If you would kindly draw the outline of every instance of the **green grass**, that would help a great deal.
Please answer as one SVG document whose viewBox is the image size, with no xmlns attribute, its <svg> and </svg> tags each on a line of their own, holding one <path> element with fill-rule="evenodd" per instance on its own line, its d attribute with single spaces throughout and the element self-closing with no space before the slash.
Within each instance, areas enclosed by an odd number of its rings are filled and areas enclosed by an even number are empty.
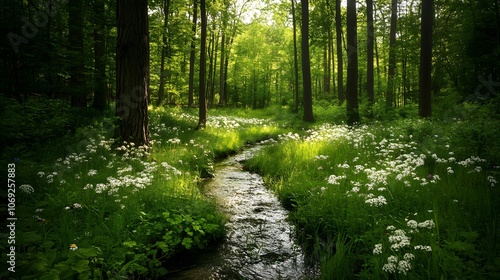
<svg viewBox="0 0 500 280">
<path fill-rule="evenodd" d="M 292 210 L 291 218 L 297 225 L 299 238 L 311 256 L 321 263 L 321 271 L 323 279 L 351 278 L 374 279 L 454 279 L 492 279 L 499 276 L 498 265 L 500 261 L 497 228 L 499 214 L 498 187 L 495 177 L 498 173 L 496 145 L 489 146 L 488 160 L 467 153 L 474 153 L 476 147 L 469 145 L 469 138 L 455 139 L 456 131 L 467 130 L 476 123 L 467 121 L 451 123 L 416 120 L 401 120 L 351 128 L 340 125 L 319 124 L 310 129 L 302 137 L 282 135 L 280 144 L 269 147 L 248 162 L 250 168 L 263 174 L 267 183 L 274 189 L 285 206 Z M 492 128 L 498 121 L 483 121 Z M 498 133 L 498 129 L 487 133 Z"/>
<path fill-rule="evenodd" d="M 317 124 L 307 124 L 300 121 L 300 116 L 290 114 L 286 108 L 274 107 L 259 111 L 228 109 L 210 110 L 206 129 L 196 131 L 197 110 L 179 107 L 150 109 L 151 146 L 148 150 L 112 140 L 113 114 L 81 120 L 74 125 L 78 112 L 69 111 L 59 118 L 45 117 L 59 105 L 51 102 L 44 110 L 33 103 L 11 107 L 6 103 L 0 104 L 10 115 L 3 115 L 2 123 L 21 122 L 20 128 L 11 127 L 1 161 L 16 164 L 16 272 L 17 277 L 27 279 L 72 279 L 78 275 L 83 279 L 152 278 L 164 277 L 169 260 L 183 252 L 211 248 L 223 237 L 225 217 L 218 213 L 215 204 L 203 195 L 200 182 L 213 174 L 213 165 L 216 160 L 237 152 L 246 145 L 271 138 L 279 141 L 248 162 L 249 168 L 262 174 L 269 187 L 274 189 L 296 225 L 298 237 L 312 260 L 320 264 L 321 279 L 449 279 L 493 279 L 499 276 L 500 258 L 498 254 L 499 193 L 497 182 L 499 168 L 498 121 L 483 109 L 472 115 L 476 108 L 464 106 L 469 118 L 428 121 L 406 119 L 373 123 L 353 128 L 343 126 L 344 107 L 324 106 L 315 109 Z M 40 131 L 30 132 L 37 125 L 32 121 L 22 122 L 16 111 L 41 119 Z M 5 241 L 0 249 L 7 252 Z M 8 261 L 3 253 L 1 262 Z"/>
<path fill-rule="evenodd" d="M 285 131 L 266 114 L 261 112 L 261 118 L 228 116 L 223 114 L 211 115 L 207 129 L 196 131 L 196 111 L 182 108 L 150 108 L 150 121 L 151 145 L 150 149 L 135 146 L 130 143 L 118 143 L 111 138 L 113 131 L 102 125 L 110 122 L 99 122 L 79 128 L 60 145 L 44 151 L 42 143 L 39 152 L 55 160 L 43 160 L 44 155 L 40 154 L 33 158 L 24 153 L 16 153 L 13 148 L 3 160 L 11 162 L 10 156 L 16 156 L 16 216 L 18 220 L 16 226 L 16 277 L 28 279 L 71 279 L 75 277 L 95 279 L 138 277 L 158 278 L 168 272 L 165 268 L 172 257 L 187 250 L 197 251 L 213 246 L 224 236 L 223 226 L 225 218 L 218 212 L 214 203 L 203 195 L 200 183 L 213 172 L 213 161 L 238 151 L 246 144 L 278 135 Z M 6 252 L 7 243 L 3 243 L 1 250 Z M 54 150 L 58 151 L 60 158 L 54 156 Z M 1 261 L 8 261 L 4 253 Z M 5 270 L 0 273 L 5 276 L 9 271 Z"/>
</svg>

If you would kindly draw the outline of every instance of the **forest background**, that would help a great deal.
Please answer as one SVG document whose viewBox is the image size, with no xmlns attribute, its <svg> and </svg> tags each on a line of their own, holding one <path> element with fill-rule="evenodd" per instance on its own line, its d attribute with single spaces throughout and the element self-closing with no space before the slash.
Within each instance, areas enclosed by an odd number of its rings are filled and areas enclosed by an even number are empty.
<svg viewBox="0 0 500 280">
<path fill-rule="evenodd" d="M 178 113 L 198 106 L 198 129 L 210 125 L 209 107 L 213 115 L 226 114 L 265 116 L 290 123 L 267 127 L 258 133 L 258 124 L 248 135 L 229 144 L 231 136 L 207 139 L 220 141 L 190 173 L 203 173 L 214 159 L 239 149 L 247 139 L 251 142 L 280 134 L 284 127 L 300 131 L 315 121 L 350 125 L 382 123 L 382 127 L 423 117 L 426 122 L 404 125 L 404 131 L 432 138 L 436 132 L 450 135 L 464 158 L 472 153 L 488 160 L 484 173 L 496 175 L 500 154 L 499 150 L 500 26 L 500 4 L 498 0 L 457 1 L 439 0 L 318 1 L 198 1 L 170 0 L 134 1 L 134 7 L 124 8 L 128 1 L 85 0 L 50 1 L 22 1 L 6 0 L 1 7 L 0 75 L 1 143 L 2 162 L 20 161 L 22 182 L 33 181 L 37 164 L 49 166 L 67 150 L 74 151 L 89 134 L 89 125 L 95 125 L 109 137 L 127 141 L 139 146 L 150 145 L 148 120 L 153 133 L 163 133 L 175 142 L 174 132 L 157 126 L 160 121 L 185 127 L 196 126 L 196 121 L 187 124 L 181 119 L 192 120 L 192 116 Z M 488 191 L 489 224 L 485 229 L 466 231 L 448 245 L 449 259 L 437 256 L 436 267 L 455 267 L 457 276 L 467 270 L 470 275 L 494 275 L 498 256 L 490 258 L 478 253 L 479 248 L 490 248 L 498 236 L 497 193 Z M 160 265 L 147 253 L 142 260 L 130 260 L 126 250 L 116 260 L 117 266 L 105 269 L 97 251 L 88 250 L 81 256 L 67 259 L 44 255 L 46 266 L 29 269 L 45 272 L 48 280 L 54 275 L 53 267 L 61 273 L 107 271 L 109 275 L 118 273 L 145 274 L 144 267 Z M 56 247 L 66 247 L 70 240 L 61 245 L 54 245 L 45 240 L 41 249 L 34 249 L 42 234 L 28 225 L 24 252 L 31 254 L 26 264 Z M 123 55 L 130 45 L 120 30 L 128 25 L 140 26 L 138 38 L 146 38 L 137 56 Z M 133 243 L 126 237 L 118 237 L 130 251 L 149 252 L 150 240 Z M 124 97 L 137 98 L 130 111 L 138 110 L 136 120 L 124 120 Z M 158 244 L 165 256 L 171 256 L 180 247 L 191 248 L 190 242 L 181 239 L 172 251 Z M 215 237 L 221 233 L 214 225 L 223 223 L 215 213 L 206 224 Z M 128 73 L 122 57 L 132 57 L 138 61 L 126 62 L 142 66 L 136 73 Z M 252 167 L 269 175 L 269 182 L 276 182 L 276 170 L 266 170 L 266 163 Z M 197 206 L 188 213 L 201 213 L 212 206 L 199 202 L 196 195 Z M 73 195 L 52 203 L 71 206 Z M 82 261 L 91 259 L 94 271 L 84 270 Z M 134 76 L 141 85 L 138 89 L 126 84 Z M 456 264 L 468 262 L 479 264 L 469 270 Z M 109 208 L 97 211 L 101 218 L 108 217 Z M 280 199 L 291 204 L 289 193 L 282 193 Z M 326 268 L 336 258 L 323 259 Z M 350 265 L 357 267 L 363 262 L 356 258 Z M 445 275 L 436 268 L 429 275 Z M 326 237 L 320 232 L 306 236 Z M 335 231 L 326 236 L 339 236 L 339 231 Z M 426 161 L 426 167 L 432 170 L 434 165 Z M 175 204 L 166 208 L 173 209 L 183 203 Z M 107 245 L 109 255 L 114 245 Z M 464 245 L 473 242 L 478 248 Z M 47 197 L 60 197 L 58 192 Z M 259 113 L 254 109 L 268 109 Z M 149 221 L 158 219 L 154 214 Z"/>
</svg>

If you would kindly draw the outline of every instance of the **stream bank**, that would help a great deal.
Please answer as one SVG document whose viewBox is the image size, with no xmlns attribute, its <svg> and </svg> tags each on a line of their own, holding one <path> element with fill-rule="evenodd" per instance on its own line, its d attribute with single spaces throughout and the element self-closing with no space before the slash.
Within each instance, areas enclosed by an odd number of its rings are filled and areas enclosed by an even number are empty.
<svg viewBox="0 0 500 280">
<path fill-rule="evenodd" d="M 221 210 L 228 218 L 226 225 L 226 238 L 216 249 L 193 256 L 187 264 L 169 275 L 169 279 L 304 279 L 312 276 L 312 270 L 305 264 L 303 251 L 295 242 L 294 235 L 295 231 L 294 226 L 287 221 L 287 212 L 282 206 L 274 194 L 265 186 L 261 176 L 244 170 L 242 162 L 254 156 L 263 146 L 256 145 L 215 165 L 215 177 L 207 182 L 204 189 L 207 196 L 216 200 Z"/>
</svg>

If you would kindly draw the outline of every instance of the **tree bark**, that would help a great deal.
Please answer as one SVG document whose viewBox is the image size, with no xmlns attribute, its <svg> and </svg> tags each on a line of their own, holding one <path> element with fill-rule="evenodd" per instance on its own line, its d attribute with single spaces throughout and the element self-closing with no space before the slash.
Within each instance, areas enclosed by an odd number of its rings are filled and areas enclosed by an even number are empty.
<svg viewBox="0 0 500 280">
<path fill-rule="evenodd" d="M 94 44 L 95 66 L 95 73 L 94 96 L 93 107 L 99 110 L 105 110 L 107 106 L 106 69 L 106 54 L 105 21 L 105 7 L 104 0 L 95 0 L 94 33 Z"/>
<path fill-rule="evenodd" d="M 206 89 L 205 85 L 206 81 L 206 46 L 207 28 L 206 1 L 204 0 L 200 0 L 201 26 L 201 32 L 200 55 L 200 59 L 199 82 L 199 118 L 198 122 L 197 129 L 201 129 L 206 127 L 207 115 Z"/>
<path fill-rule="evenodd" d="M 162 45 L 161 49 L 160 72 L 159 90 L 158 94 L 157 105 L 160 105 L 164 98 L 165 90 L 165 80 L 166 76 L 165 65 L 165 61 L 167 54 L 167 33 L 166 35 L 168 25 L 170 5 L 170 0 L 164 0 L 163 4 L 164 22 L 162 33 Z"/>
<path fill-rule="evenodd" d="M 294 112 L 298 114 L 299 108 L 299 90 L 298 63 L 297 41 L 296 35 L 297 33 L 296 23 L 295 8 L 295 0 L 291 0 L 292 4 L 292 15 L 293 33 L 293 37 L 294 59 L 294 75 L 295 79 L 294 80 L 294 100 L 295 98 L 294 107 Z"/>
<path fill-rule="evenodd" d="M 302 0 L 302 14 L 301 39 L 302 65 L 303 87 L 303 105 L 304 109 L 303 120 L 307 122 L 312 122 L 314 121 L 312 105 L 312 100 L 311 77 L 310 66 L 309 43 L 309 19 L 308 0 Z"/>
<path fill-rule="evenodd" d="M 343 103 L 345 98 L 344 90 L 343 75 L 343 65 L 342 42 L 342 28 L 341 5 L 341 0 L 337 0 L 336 3 L 335 19 L 336 23 L 336 37 L 337 57 L 337 76 L 338 84 L 337 82 L 338 88 L 338 98 L 339 104 Z"/>
<path fill-rule="evenodd" d="M 356 10 L 356 0 L 347 0 L 347 33 L 348 55 L 347 84 L 346 98 L 347 104 L 347 124 L 351 126 L 359 122 L 358 101 L 358 90 L 357 86 L 358 80 L 358 65 L 357 42 L 357 33 Z"/>
<path fill-rule="evenodd" d="M 431 106 L 431 88 L 432 90 L 431 82 L 432 60 L 432 34 L 434 14 L 434 0 L 423 0 L 422 3 L 421 35 L 420 65 L 419 74 L 419 86 L 420 90 L 419 99 L 419 116 L 423 118 L 431 117 L 432 113 Z"/>
<path fill-rule="evenodd" d="M 368 106 L 370 111 L 374 103 L 374 43 L 374 33 L 373 10 L 373 0 L 366 0 L 367 10 L 367 83 L 366 87 L 367 91 Z"/>
<path fill-rule="evenodd" d="M 68 4 L 69 10 L 69 15 L 68 19 L 69 23 L 69 33 L 70 65 L 70 80 L 69 87 L 71 94 L 71 107 L 86 107 L 87 103 L 85 90 L 84 61 L 83 44 L 84 46 L 83 37 L 83 4 L 82 0 L 69 0 Z"/>
<path fill-rule="evenodd" d="M 149 65 L 148 0 L 136 0 L 132 1 L 124 0 L 117 0 L 117 30 L 118 34 L 116 55 L 117 87 L 116 114 L 120 119 L 120 123 L 119 130 L 122 141 L 132 142 L 138 145 L 149 145 L 148 118 L 148 87 Z"/>
<path fill-rule="evenodd" d="M 396 51 L 395 47 L 396 41 L 397 17 L 397 0 L 392 0 L 391 5 L 391 16 L 390 33 L 389 54 L 388 77 L 387 87 L 386 94 L 386 107 L 391 108 L 393 104 L 394 100 L 394 80 L 396 64 Z"/>
<path fill-rule="evenodd" d="M 224 92 L 225 80 L 224 76 L 225 76 L 224 70 L 225 62 L 225 43 L 226 38 L 224 29 L 223 31 L 222 29 L 221 46 L 220 64 L 219 71 L 219 105 L 225 106 L 225 99 Z"/>
<path fill-rule="evenodd" d="M 323 50 L 323 89 L 322 89 L 325 95 L 328 95 L 330 91 L 330 80 L 329 65 L 330 67 L 329 60 L 329 46 L 328 42 L 327 42 Z"/>
<path fill-rule="evenodd" d="M 193 96 L 194 88 L 194 83 L 195 61 L 195 50 L 196 52 L 195 46 L 196 34 L 197 12 L 197 1 L 195 0 L 193 2 L 193 11 L 192 32 L 192 36 L 190 50 L 190 60 L 188 90 L 188 105 L 190 108 L 193 104 L 194 100 Z"/>
</svg>

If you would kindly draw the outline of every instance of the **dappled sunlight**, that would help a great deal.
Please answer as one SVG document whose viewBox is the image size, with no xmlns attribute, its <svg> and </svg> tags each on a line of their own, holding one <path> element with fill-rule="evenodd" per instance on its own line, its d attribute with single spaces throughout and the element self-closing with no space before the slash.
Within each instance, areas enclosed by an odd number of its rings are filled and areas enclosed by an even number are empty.
<svg viewBox="0 0 500 280">
<path fill-rule="evenodd" d="M 436 266 L 445 261 L 444 257 L 434 259 L 431 252 L 438 251 L 442 254 L 451 254 L 445 245 L 449 236 L 453 236 L 456 227 L 466 230 L 479 220 L 488 221 L 494 217 L 490 215 L 491 188 L 495 186 L 496 180 L 494 176 L 483 171 L 486 166 L 486 160 L 476 156 L 460 159 L 456 158 L 449 140 L 446 136 L 432 135 L 432 145 L 417 142 L 413 135 L 408 133 L 407 125 L 366 125 L 353 128 L 341 125 L 320 124 L 309 130 L 302 136 L 292 132 L 277 136 L 280 144 L 269 148 L 249 162 L 250 167 L 263 173 L 285 204 L 289 199 L 296 213 L 293 217 L 305 231 L 307 238 L 326 238 L 331 234 L 328 228 L 337 228 L 360 240 L 373 250 L 372 257 L 366 256 L 360 259 L 365 263 L 367 275 L 388 273 L 425 275 L 421 267 Z M 461 217 L 456 215 L 458 209 L 476 209 Z M 370 223 L 369 229 L 360 223 Z M 444 147 L 437 150 L 430 150 L 437 146 Z M 377 235 L 384 232 L 390 236 Z M 358 250 L 365 251 L 361 246 Z"/>
</svg>

